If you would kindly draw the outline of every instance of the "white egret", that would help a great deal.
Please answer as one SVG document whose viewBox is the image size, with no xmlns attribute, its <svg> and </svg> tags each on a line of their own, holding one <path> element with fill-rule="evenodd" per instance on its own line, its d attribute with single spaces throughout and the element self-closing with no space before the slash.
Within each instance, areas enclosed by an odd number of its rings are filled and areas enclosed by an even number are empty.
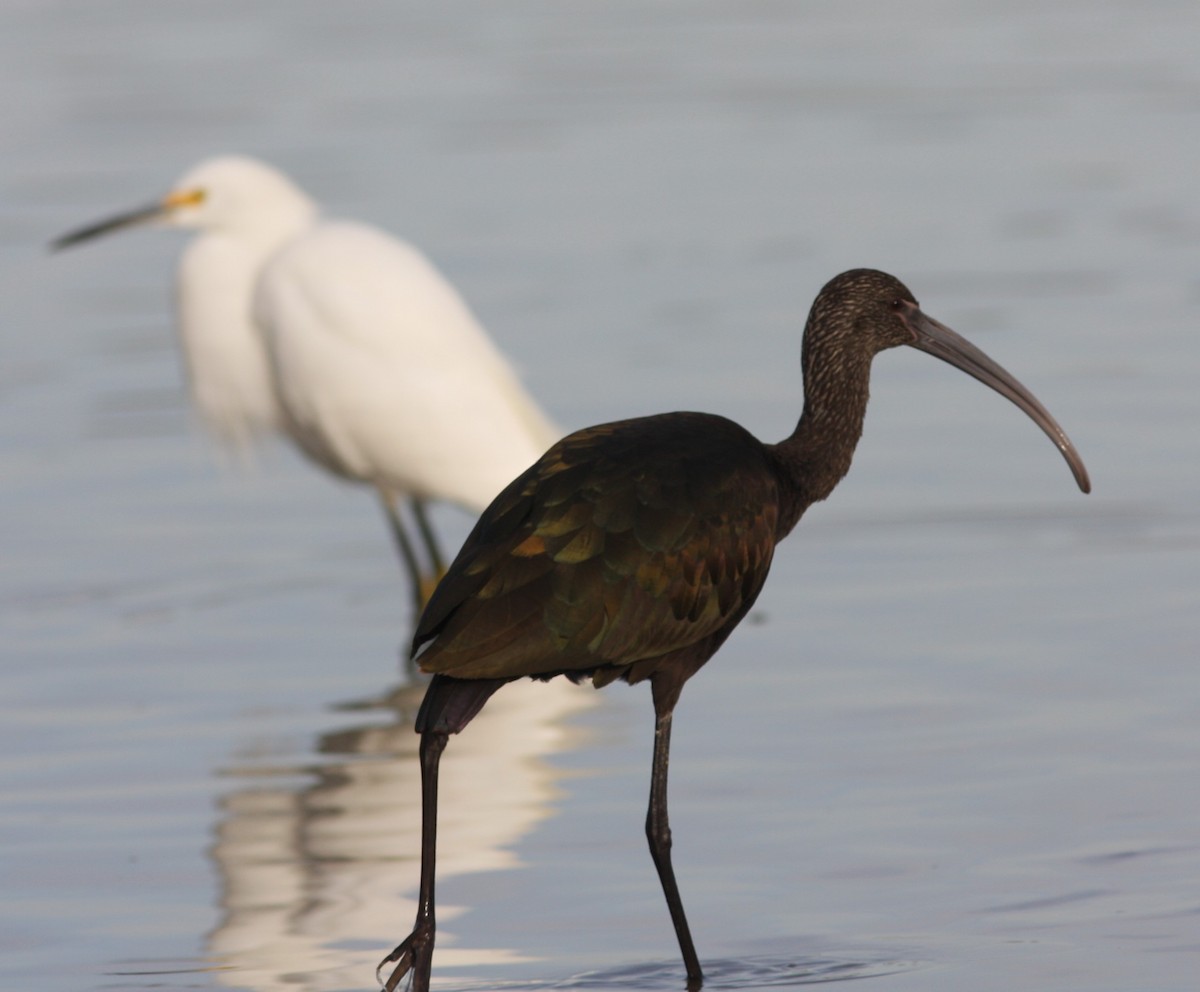
<svg viewBox="0 0 1200 992">
<path fill-rule="evenodd" d="M 315 203 L 278 169 L 248 157 L 222 156 L 195 165 L 160 201 L 65 234 L 52 244 L 59 249 L 132 226 L 155 222 L 197 231 L 183 253 L 177 275 L 177 319 L 192 399 L 204 422 L 222 440 L 242 450 L 263 433 L 280 432 L 291 438 L 311 460 L 338 476 L 372 485 L 380 496 L 420 606 L 445 565 L 424 509 L 427 501 L 445 499 L 477 513 L 560 436 L 457 293 L 422 254 L 413 247 L 365 224 L 322 219 Z M 430 560 L 424 569 L 400 511 L 407 501 Z"/>
</svg>

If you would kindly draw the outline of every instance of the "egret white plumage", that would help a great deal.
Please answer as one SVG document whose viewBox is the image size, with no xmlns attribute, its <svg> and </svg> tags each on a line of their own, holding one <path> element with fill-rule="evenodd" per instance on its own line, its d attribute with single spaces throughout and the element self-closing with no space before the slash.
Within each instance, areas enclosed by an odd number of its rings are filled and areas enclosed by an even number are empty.
<svg viewBox="0 0 1200 992">
<path fill-rule="evenodd" d="M 366 224 L 322 219 L 316 204 L 279 170 L 249 157 L 221 156 L 197 164 L 159 201 L 68 233 L 52 243 L 56 250 L 125 228 L 155 222 L 197 231 L 183 253 L 177 273 L 177 321 L 192 400 L 206 425 L 224 442 L 243 449 L 263 433 L 282 432 L 318 465 L 339 476 L 373 485 L 381 498 L 420 605 L 443 569 L 443 560 L 425 512 L 426 501 L 445 500 L 477 512 L 560 436 L 455 290 L 416 248 Z M 400 511 L 408 503 L 429 557 L 424 568 Z"/>
</svg>

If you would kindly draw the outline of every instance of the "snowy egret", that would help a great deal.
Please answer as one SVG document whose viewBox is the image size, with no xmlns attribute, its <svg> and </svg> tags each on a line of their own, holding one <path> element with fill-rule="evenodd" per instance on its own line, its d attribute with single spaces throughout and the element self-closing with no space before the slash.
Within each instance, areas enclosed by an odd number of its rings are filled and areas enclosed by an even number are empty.
<svg viewBox="0 0 1200 992">
<path fill-rule="evenodd" d="M 906 344 L 948 362 L 1010 399 L 1055 442 L 1085 494 L 1091 487 L 1084 463 L 1062 428 L 1026 388 L 984 353 L 922 312 L 911 292 L 892 275 L 860 268 L 838 275 L 821 290 L 810 311 L 802 346 L 804 409 L 792 434 L 778 444 L 764 444 L 734 422 L 715 415 L 677 412 L 600 425 L 570 434 L 500 494 L 478 521 L 420 618 L 412 645 L 419 668 L 433 675 L 417 716 L 422 774 L 422 848 L 418 912 L 413 930 L 379 965 L 395 965 L 383 986 L 390 992 L 411 972 L 411 992 L 428 992 L 436 929 L 434 892 L 439 761 L 450 735 L 462 731 L 498 688 L 521 677 L 591 679 L 597 688 L 619 679 L 632 683 L 649 681 L 656 718 L 646 835 L 676 933 L 691 992 L 701 987 L 703 976 L 672 866 L 667 781 L 673 711 L 685 682 L 709 660 L 751 609 L 767 577 L 775 549 L 813 503 L 826 499 L 849 469 L 865 418 L 872 359 L 883 350 Z"/>
<path fill-rule="evenodd" d="M 316 463 L 339 477 L 371 484 L 378 491 L 420 606 L 444 565 L 424 508 L 427 501 L 444 500 L 477 512 L 560 436 L 458 294 L 417 249 L 365 224 L 321 219 L 316 203 L 279 170 L 248 157 L 222 156 L 196 165 L 159 201 L 65 234 L 52 244 L 57 250 L 129 227 L 154 222 L 198 231 L 183 252 L 177 275 L 177 319 L 192 399 L 204 422 L 220 439 L 241 450 L 264 433 L 282 432 Z M 423 566 L 400 509 L 405 502 L 423 539 L 429 568 Z"/>
</svg>

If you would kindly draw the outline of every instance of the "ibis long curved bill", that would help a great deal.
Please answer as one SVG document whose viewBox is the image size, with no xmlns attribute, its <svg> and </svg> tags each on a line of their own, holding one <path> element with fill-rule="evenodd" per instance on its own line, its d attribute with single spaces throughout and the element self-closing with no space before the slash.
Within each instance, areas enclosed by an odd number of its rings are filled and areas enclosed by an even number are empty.
<svg viewBox="0 0 1200 992">
<path fill-rule="evenodd" d="M 1033 394 L 1012 375 L 978 348 L 949 328 L 922 312 L 916 304 L 903 300 L 901 317 L 913 334 L 911 346 L 936 357 L 965 372 L 1008 399 L 1026 413 L 1057 446 L 1070 468 L 1081 491 L 1089 494 L 1091 486 L 1087 470 L 1079 453 L 1064 430 Z"/>
</svg>

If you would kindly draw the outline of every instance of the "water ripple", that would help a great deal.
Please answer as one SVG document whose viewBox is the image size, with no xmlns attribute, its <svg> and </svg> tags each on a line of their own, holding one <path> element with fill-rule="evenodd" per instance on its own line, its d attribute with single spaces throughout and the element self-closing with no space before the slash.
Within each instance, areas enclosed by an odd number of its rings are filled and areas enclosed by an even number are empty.
<svg viewBox="0 0 1200 992">
<path fill-rule="evenodd" d="M 909 960 L 864 960 L 860 957 L 848 960 L 829 957 L 755 956 L 712 960 L 704 963 L 705 977 L 704 990 L 787 987 L 875 978 L 914 970 L 923 966 L 920 962 Z M 636 989 L 648 992 L 675 992 L 686 987 L 686 978 L 681 963 L 673 961 L 633 965 L 601 971 L 590 971 L 562 980 L 472 983 L 455 986 L 445 992 L 473 992 L 486 986 L 493 989 L 518 990 L 568 989 L 575 990 L 606 989 Z"/>
</svg>

